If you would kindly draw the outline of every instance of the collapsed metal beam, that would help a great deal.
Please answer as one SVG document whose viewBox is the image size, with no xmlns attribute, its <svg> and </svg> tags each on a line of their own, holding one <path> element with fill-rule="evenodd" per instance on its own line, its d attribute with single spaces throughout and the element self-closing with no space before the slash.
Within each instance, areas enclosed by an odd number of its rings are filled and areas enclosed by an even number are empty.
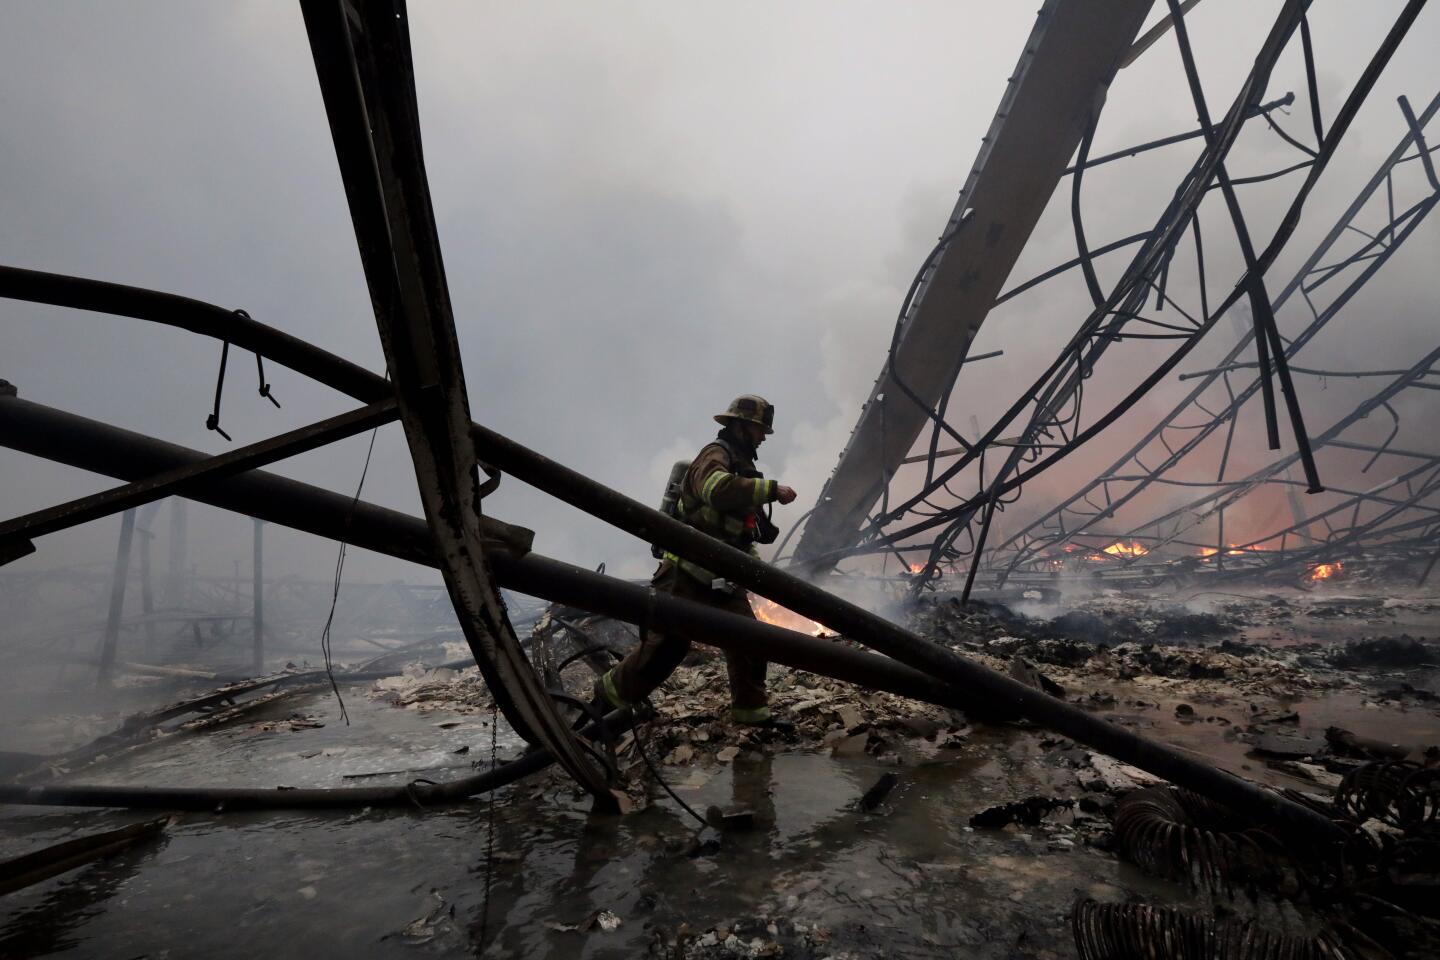
<svg viewBox="0 0 1440 960">
<path fill-rule="evenodd" d="M 902 318 L 891 354 L 795 549 L 801 564 L 832 556 L 821 568 L 833 567 L 833 554 L 852 545 L 871 505 L 876 502 L 956 376 L 975 337 L 1027 241 L 1109 85 L 1139 31 L 1152 0 L 1049 0 L 1042 8 L 944 232 L 935 259 L 917 285 L 908 314 Z"/>
<path fill-rule="evenodd" d="M 1146 527 L 1158 528 L 1174 520 L 1175 527 L 1167 536 L 1152 540 L 1152 549 L 1176 541 L 1184 530 L 1192 528 L 1237 502 L 1247 494 L 1268 482 L 1296 463 L 1299 452 L 1286 456 L 1241 478 L 1174 508 L 1146 523 Z M 1364 420 L 1409 388 L 1417 385 L 1440 361 L 1440 346 L 1419 359 L 1416 363 L 1317 436 L 1313 442 L 1317 450 L 1328 446 L 1348 429 Z M 1326 541 L 1307 551 L 1300 551 L 1304 558 L 1317 559 L 1337 545 Z M 1351 503 L 1374 498 L 1374 494 L 1390 484 L 1381 484 L 1371 491 L 1359 493 L 1348 499 Z M 1412 471 L 1410 475 L 1417 475 L 1434 465 L 1428 462 Z M 1140 528 L 1135 528 L 1121 537 L 1136 537 Z M 1338 508 L 1333 508 L 1310 519 L 1318 519 Z M 1253 540 L 1240 546 L 1251 546 L 1264 540 Z"/>
<path fill-rule="evenodd" d="M 758 621 L 741 618 L 529 552 L 529 537 L 493 540 L 492 558 L 499 582 L 507 588 L 661 630 L 683 631 L 711 644 L 854 683 L 885 689 L 916 699 L 961 708 L 975 700 L 932 678 L 897 662 Z M 425 523 L 417 518 L 279 476 L 256 471 L 240 476 L 217 479 L 191 493 L 194 500 L 229 510 L 430 567 L 438 566 Z M 88 471 L 122 477 L 189 460 L 203 460 L 202 453 L 22 400 L 0 403 L 0 445 Z M 487 523 L 503 532 L 508 526 L 491 516 Z M 1005 709 L 997 703 L 986 705 L 992 714 Z"/>
<path fill-rule="evenodd" d="M 1004 707 L 1110 755 L 1256 817 L 1322 837 L 1336 836 L 1330 821 L 1312 811 L 1163 743 L 1158 743 L 986 668 L 641 504 L 485 428 L 474 427 L 478 450 L 488 462 L 638 537 L 659 544 L 809 618 L 814 619 L 970 697 Z M 337 527 L 349 530 L 348 542 L 425 563 L 435 563 L 429 529 L 413 518 L 259 471 L 214 482 L 193 498 L 329 537 Z M 203 457 L 194 451 L 10 397 L 0 397 L 0 444 L 77 467 L 110 474 L 147 473 Z M 538 557 L 515 558 L 496 552 L 496 571 L 504 578 L 509 564 L 541 565 Z M 554 579 L 556 571 L 535 569 L 534 588 Z M 768 659 L 784 662 L 782 647 L 763 651 Z M 640 588 L 647 608 L 659 598 Z M 595 589 L 603 589 L 607 579 L 593 573 Z M 865 667 L 873 670 L 877 658 L 869 657 Z"/>
<path fill-rule="evenodd" d="M 956 560 L 966 552 L 954 546 L 960 536 L 971 533 L 971 558 L 978 561 L 995 507 L 1031 479 L 1060 462 L 1109 427 L 1175 368 L 1235 303 L 1254 290 L 1255 278 L 1267 272 L 1292 236 L 1309 197 L 1379 77 L 1412 26 L 1426 0 L 1410 0 L 1364 68 L 1305 167 L 1308 171 L 1266 247 L 1247 265 L 1235 287 L 1211 310 L 1206 295 L 1196 210 L 1205 192 L 1209 190 L 1244 117 L 1243 104 L 1256 100 L 1303 13 L 1302 0 L 1288 0 L 1278 17 L 1225 121 L 1225 134 L 1203 152 L 1143 247 L 1105 303 L 1099 305 L 1042 376 L 960 459 L 927 479 L 919 491 L 875 518 L 866 533 L 882 546 L 868 545 L 853 552 L 923 548 L 928 553 L 927 576 L 941 563 Z M 1078 385 L 1092 367 L 1096 352 L 1117 339 L 1176 340 L 1180 344 L 1118 402 L 1087 426 L 1082 426 Z M 989 449 L 1002 430 L 1033 403 L 1034 408 L 1022 441 L 1033 449 L 1035 461 L 1021 471 L 1013 456 L 1006 461 L 1017 470 L 1009 480 L 995 479 L 955 507 L 920 511 L 916 508 Z M 1187 228 L 1196 237 L 1201 299 L 1199 317 L 1182 312 L 1187 323 L 1162 323 L 1123 306 L 1134 294 L 1163 289 L 1168 257 Z M 912 512 L 923 518 L 896 532 L 886 533 L 884 527 Z M 910 536 L 939 527 L 946 527 L 930 544 L 905 542 Z M 1123 326 L 1131 321 L 1172 331 L 1161 333 L 1129 332 Z M 1062 417 L 1055 403 L 1069 394 L 1075 402 Z M 977 513 L 983 517 L 978 535 L 970 526 Z M 1058 441 L 1041 442 L 1041 437 L 1058 434 Z M 979 562 L 971 562 L 972 580 Z"/>
<path fill-rule="evenodd" d="M 1199 398 L 1227 372 L 1242 367 L 1236 361 L 1254 338 L 1253 330 L 1248 330 L 1212 369 L 1183 375 L 1179 379 L 1202 378 L 1183 400 L 1106 470 L 1054 508 L 1037 517 L 994 549 L 997 556 L 1013 551 L 999 574 L 1000 583 L 1023 564 L 1039 559 L 1107 519 L 1178 465 L 1226 422 L 1233 422 L 1240 408 L 1260 389 L 1258 378 L 1232 393 L 1223 407 L 1209 415 L 1199 428 L 1181 427 L 1203 407 Z M 1423 128 L 1440 110 L 1440 96 L 1436 94 L 1406 133 L 1275 299 L 1274 307 L 1277 311 L 1297 293 L 1314 309 L 1310 295 L 1336 277 L 1342 267 L 1365 257 L 1365 268 L 1292 339 L 1285 352 L 1295 357 L 1387 262 L 1440 202 L 1440 192 L 1433 192 L 1399 214 L 1392 212 L 1389 226 L 1360 248 L 1359 252 L 1327 266 L 1324 261 L 1348 231 L 1360 231 L 1355 222 L 1370 199 L 1383 187 L 1388 187 L 1392 171 L 1415 143 L 1415 128 Z M 1163 449 L 1155 451 L 1164 459 L 1151 469 L 1141 459 L 1158 440 Z M 1171 447 L 1166 438 L 1167 431 L 1183 432 L 1183 440 Z M 1089 500 L 1095 494 L 1104 495 L 1103 508 Z M 1121 484 L 1133 484 L 1117 492 L 1113 487 Z M 1083 512 L 1081 504 L 1094 508 Z"/>
<path fill-rule="evenodd" d="M 479 481 L 465 380 L 423 158 L 406 8 L 403 0 L 302 0 L 302 10 L 380 336 L 410 450 L 425 516 L 432 530 L 440 567 L 464 635 L 498 704 L 513 728 L 529 743 L 543 744 L 603 808 L 616 807 L 604 766 L 587 754 L 522 650 L 486 561 L 480 522 L 483 487 Z"/>
<path fill-rule="evenodd" d="M 1084 433 L 1079 428 L 1081 388 L 1103 353 L 1122 338 L 1158 336 L 1123 332 L 1126 321 L 1141 318 L 1139 311 L 1152 288 L 1161 286 L 1168 262 L 1247 117 L 1246 106 L 1256 102 L 1302 11 L 1299 0 L 1289 0 L 1275 21 L 1247 79 L 1216 134 L 1206 136 L 1207 145 L 1108 297 L 1095 277 L 1081 222 L 1079 205 L 1080 177 L 1072 181 L 1072 216 L 1079 257 L 1094 308 L 1049 367 L 974 444 L 959 459 L 937 474 L 931 464 L 921 488 L 896 507 L 883 498 L 881 512 L 869 522 L 866 538 L 880 540 L 887 552 L 915 533 L 937 527 L 945 528 L 928 547 L 923 576 L 916 581 L 916 590 L 935 576 L 939 562 L 959 556 L 952 546 L 962 534 L 971 533 L 975 547 L 969 552 L 977 559 L 982 555 L 993 515 L 1003 497 L 1020 489 L 1025 479 L 1049 468 L 1123 413 L 1165 373 L 1164 365 Z M 973 496 L 953 508 L 924 511 L 922 520 L 891 535 L 882 528 L 910 513 L 975 460 L 983 456 L 1013 421 L 1033 406 L 1016 446 L 1010 450 L 1000 471 Z M 1205 316 L 1183 332 L 1160 337 L 1187 336 L 1187 342 L 1166 363 L 1176 363 L 1215 319 Z M 1080 144 L 1079 159 L 1083 170 L 1096 116 L 1092 115 Z M 949 396 L 948 389 L 941 399 L 931 444 L 934 448 Z M 972 562 L 964 591 L 967 598 L 979 564 Z M 1022 458 L 1036 461 L 1028 470 L 1018 471 Z M 970 529 L 977 512 L 982 518 L 978 534 Z M 1062 442 L 1043 442 L 1057 433 Z M 1054 451 L 1047 457 L 1039 457 L 1041 450 Z"/>
<path fill-rule="evenodd" d="M 44 536 L 173 495 L 183 495 L 188 488 L 209 479 L 240 474 L 329 444 L 387 423 L 396 418 L 397 410 L 394 400 L 383 400 L 359 409 L 177 469 L 165 471 L 128 484 L 6 521 L 0 523 L 0 541 Z"/>
</svg>

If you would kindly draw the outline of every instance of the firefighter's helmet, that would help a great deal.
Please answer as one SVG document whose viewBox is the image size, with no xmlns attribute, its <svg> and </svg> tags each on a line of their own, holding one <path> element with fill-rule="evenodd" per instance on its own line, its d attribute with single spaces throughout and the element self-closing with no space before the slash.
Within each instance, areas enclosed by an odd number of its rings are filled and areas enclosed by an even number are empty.
<svg viewBox="0 0 1440 960">
<path fill-rule="evenodd" d="M 762 426 L 767 435 L 773 434 L 774 406 L 763 398 L 753 395 L 744 395 L 733 400 L 725 412 L 714 416 L 714 420 L 722 425 L 736 419 L 756 423 Z"/>
</svg>

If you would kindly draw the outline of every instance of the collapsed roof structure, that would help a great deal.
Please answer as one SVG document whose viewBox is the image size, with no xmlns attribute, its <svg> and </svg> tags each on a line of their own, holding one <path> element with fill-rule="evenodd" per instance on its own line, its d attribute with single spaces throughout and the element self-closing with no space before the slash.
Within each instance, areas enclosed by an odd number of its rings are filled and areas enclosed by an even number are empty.
<svg viewBox="0 0 1440 960">
<path fill-rule="evenodd" d="M 1230 423 L 1244 398 L 1260 393 L 1272 446 L 1279 443 L 1279 408 L 1285 407 L 1297 452 L 1270 470 L 1217 484 L 1196 509 L 1218 509 L 1297 463 L 1310 490 L 1322 489 L 1314 451 L 1343 445 L 1344 421 L 1311 438 L 1290 362 L 1307 337 L 1280 335 L 1274 313 L 1297 290 L 1307 296 L 1358 263 L 1366 272 L 1316 314 L 1324 324 L 1422 221 L 1440 195 L 1423 131 L 1440 99 L 1416 114 L 1402 101 L 1406 131 L 1387 163 L 1295 279 L 1273 298 L 1265 275 L 1290 237 L 1305 201 L 1422 5 L 1408 2 L 1328 126 L 1314 113 L 1314 146 L 1293 142 L 1308 157 L 1283 173 L 1305 171 L 1280 226 L 1264 245 L 1253 243 L 1224 162 L 1243 125 L 1264 120 L 1285 101 L 1261 102 L 1273 65 L 1294 42 L 1302 44 L 1311 91 L 1318 82 L 1301 0 L 1283 3 L 1238 97 L 1213 121 L 1200 88 L 1179 2 L 1151 34 L 1137 40 L 1150 0 L 1106 0 L 1104 15 L 1075 0 L 1047 0 L 951 220 L 912 287 L 872 398 L 797 547 L 796 561 L 812 572 L 864 551 L 921 556 L 919 583 L 968 554 L 970 582 L 983 570 L 1000 579 L 1033 571 L 1066 543 L 1109 538 L 1092 529 L 1123 501 L 1111 487 L 1158 481 L 1165 467 L 1131 476 L 1143 446 L 1063 506 L 987 552 L 987 535 L 999 507 L 1028 481 L 1092 438 L 1164 377 L 1242 300 L 1251 306 L 1253 328 L 1194 394 L 1245 369 L 1240 352 L 1255 345 L 1257 375 L 1202 432 Z M 126 513 L 173 494 L 440 569 L 468 645 L 507 721 L 536 751 L 506 775 L 385 795 L 393 802 L 485 791 L 553 759 L 606 810 L 617 805 L 601 752 L 525 656 L 500 596 L 500 586 L 661 629 L 680 626 L 718 646 L 759 650 L 781 663 L 949 705 L 985 703 L 1029 719 L 1205 796 L 1314 836 L 1333 836 L 1334 826 L 1314 810 L 972 661 L 825 590 L 822 586 L 728 547 L 472 420 L 425 169 L 404 0 L 307 0 L 301 5 L 388 370 L 383 377 L 236 311 L 175 295 L 12 267 L 0 267 L 0 296 L 151 321 L 206 336 L 321 382 L 362 404 L 351 412 L 215 457 L 35 404 L 0 382 L 0 445 L 120 479 L 125 485 L 0 524 L 0 559 L 31 553 L 36 538 L 103 516 Z M 1202 139 L 1205 147 L 1151 231 L 1091 249 L 1078 211 L 1083 172 L 1117 157 L 1089 157 L 1092 135 L 1115 72 L 1168 29 L 1177 36 L 1201 129 L 1166 141 Z M 877 657 L 764 624 L 754 624 L 531 552 L 529 531 L 484 513 L 484 500 L 504 475 L 525 482 L 886 655 Z M 968 439 L 944 421 L 948 399 L 976 331 L 993 306 L 1069 268 L 1082 270 L 1093 302 L 1059 357 L 995 425 Z M 263 466 L 397 419 L 405 430 L 425 513 L 419 519 L 262 471 Z M 0 801 L 173 807 L 335 805 L 385 802 L 374 790 L 295 791 L 3 786 Z M 1246 255 L 1244 270 L 1222 298 L 1190 310 L 1168 297 L 1166 278 L 1189 235 L 1204 278 L 1197 208 L 1218 189 Z M 1423 460 L 1383 488 L 1341 494 L 1382 514 L 1352 523 L 1331 540 L 1383 534 L 1399 543 L 1423 543 L 1437 520 L 1429 505 L 1440 461 L 1386 445 L 1372 453 Z M 1082 426 L 1079 406 L 1084 380 L 1140 327 L 1163 330 L 1174 348 L 1117 407 Z M 1000 293 L 1057 182 L 1071 176 L 1077 257 L 1053 271 Z M 1362 205 L 1401 164 L 1417 160 L 1431 187 L 1360 250 L 1327 260 Z M 930 510 L 937 492 L 992 450 L 1001 458 L 974 495 Z M 888 486 L 929 424 L 924 483 L 900 502 L 888 503 Z M 1355 415 L 1381 408 L 1402 388 L 1425 387 L 1439 350 L 1398 374 Z M 1104 290 L 1091 260 L 1133 244 L 1139 249 L 1117 284 Z M 1184 532 L 1169 514 L 1136 528 L 1147 553 Z M 1152 293 L 1184 320 L 1165 323 L 1143 314 Z M 1325 554 L 1308 532 L 1296 562 Z M 1177 412 L 1146 439 L 1164 443 Z"/>
<path fill-rule="evenodd" d="M 1279 289 L 1268 273 L 1294 234 L 1308 199 L 1420 7 L 1407 4 L 1327 125 L 1317 105 L 1317 69 L 1303 2 L 1283 4 L 1241 89 L 1221 116 L 1211 114 L 1179 3 L 1170 3 L 1170 15 L 1131 47 L 1147 4 L 1114 4 L 1098 37 L 1067 21 L 1066 4 L 1048 5 L 1040 15 L 953 213 L 911 287 L 872 393 L 795 547 L 794 562 L 823 571 L 850 557 L 895 557 L 920 589 L 956 568 L 966 572 L 965 586 L 1048 583 L 1065 571 L 1150 583 L 1175 573 L 1275 570 L 1337 561 L 1365 545 L 1403 557 L 1430 556 L 1436 532 L 1435 454 L 1395 443 L 1401 421 L 1392 401 L 1403 391 L 1434 389 L 1433 353 L 1400 370 L 1326 370 L 1295 365 L 1295 359 L 1406 242 L 1440 199 L 1426 128 L 1440 106 L 1440 94 L 1417 111 L 1403 95 L 1394 114 L 1400 140 L 1298 270 Z M 1052 363 L 989 426 L 952 424 L 952 396 L 964 395 L 967 365 L 996 354 L 968 355 L 980 326 L 998 307 L 1072 271 L 1082 272 L 1091 303 Z M 1199 382 L 1109 468 L 1085 480 L 1073 494 L 993 539 L 993 521 L 1033 480 L 1089 443 L 1156 389 L 1227 315 L 1241 326 L 1238 341 L 1213 368 L 1180 376 Z M 1172 27 L 1201 128 L 1095 157 L 1089 150 L 1108 90 L 1121 68 Z M 1082 213 L 1084 173 L 1195 138 L 1205 145 L 1148 230 L 1092 246 Z M 1050 194 L 1068 177 L 1076 257 L 1002 291 L 1002 287 Z M 1386 385 L 1312 436 L 1296 378 L 1375 378 Z M 1281 449 L 1280 406 L 1284 407 L 1292 452 L 1249 474 L 1234 475 L 1232 441 L 1244 404 L 1260 396 L 1269 449 Z M 1278 60 L 1294 45 L 1301 48 L 1313 130 L 1294 137 L 1274 117 L 1294 96 L 1262 102 Z M 1225 509 L 1268 485 L 1288 488 L 1293 515 L 1281 528 L 1226 539 Z M 1232 177 L 1225 164 L 1243 128 L 1263 122 L 1293 151 L 1294 163 L 1256 176 Z M 1334 488 L 1324 497 L 1296 498 L 1295 491 L 1324 494 L 1320 453 L 1364 452 L 1363 475 L 1380 461 L 1386 478 L 1364 490 Z M 1284 212 L 1269 239 L 1255 237 L 1236 188 L 1255 183 L 1279 193 L 1290 183 Z M 1117 380 L 1137 368 L 1146 372 L 1098 414 L 1085 401 L 1085 384 L 1100 371 Z M 1194 500 L 1147 515 L 1126 506 L 1154 486 L 1201 487 Z M 1205 272 L 1221 242 L 1233 242 L 1243 254 L 1240 273 L 1216 294 Z M 1388 412 L 1397 427 L 1379 444 L 1345 434 L 1376 409 Z M 1108 289 L 1096 273 L 1098 259 L 1131 247 L 1136 252 Z M 1202 236 L 1200 213 L 1205 203 L 1220 205 L 1229 230 Z M 961 495 L 951 485 L 969 483 L 975 492 Z M 1178 292 L 1183 271 L 1191 295 Z"/>
</svg>

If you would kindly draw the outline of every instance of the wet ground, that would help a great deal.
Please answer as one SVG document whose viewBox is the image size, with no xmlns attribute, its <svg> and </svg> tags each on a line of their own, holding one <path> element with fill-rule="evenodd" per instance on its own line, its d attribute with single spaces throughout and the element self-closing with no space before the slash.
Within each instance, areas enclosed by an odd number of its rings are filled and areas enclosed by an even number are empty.
<svg viewBox="0 0 1440 960">
<path fill-rule="evenodd" d="M 788 956 L 825 956 L 858 949 L 862 955 L 950 956 L 958 946 L 977 956 L 1067 956 L 1069 935 L 1063 916 L 1078 890 L 1101 896 L 1148 882 L 1132 869 L 1081 846 L 1051 853 L 1044 833 L 978 833 L 965 825 L 969 815 L 993 803 L 1055 788 L 1031 734 L 998 731 L 1009 757 L 1001 760 L 984 744 L 912 757 L 884 807 L 871 815 L 855 811 L 855 800 L 892 766 L 816 753 L 746 754 L 712 769 L 677 768 L 664 774 L 673 789 L 694 808 L 743 806 L 756 813 L 753 829 L 722 834 L 718 851 L 690 855 L 697 824 L 663 794 L 651 808 L 626 817 L 592 817 L 569 789 L 552 783 L 543 796 L 502 796 L 493 808 L 482 800 L 441 811 L 182 816 L 159 842 L 6 897 L 0 933 L 0 956 L 234 956 L 357 953 L 368 956 L 481 955 L 499 957 L 631 957 L 689 927 L 699 949 L 707 931 L 728 927 L 747 939 L 790 941 Z M 418 767 L 433 780 L 472 772 L 466 757 L 489 752 L 488 718 L 425 716 L 355 697 L 350 701 L 351 727 L 344 727 L 327 697 L 277 706 L 271 721 L 171 743 L 88 774 L 89 783 L 346 785 L 341 776 Z M 139 814 L 12 807 L 3 812 L 5 855 L 143 818 Z M 598 910 L 620 919 L 615 929 L 575 930 Z M 493 815 L 490 908 L 485 910 L 486 863 Z M 326 725 L 290 727 L 283 719 L 297 713 Z M 400 776 L 358 782 L 404 782 Z"/>
<path fill-rule="evenodd" d="M 440 810 L 182 815 L 159 840 L 5 897 L 0 903 L 0 956 L 148 957 L 331 956 L 638 957 L 1073 957 L 1068 914 L 1077 898 L 1200 903 L 1190 889 L 1146 877 L 1108 850 L 1106 820 L 1077 806 L 1029 827 L 971 829 L 969 817 L 991 806 L 1029 796 L 1105 800 L 1096 775 L 1125 778 L 1070 742 L 1027 726 L 963 723 L 927 738 L 886 732 L 884 749 L 759 742 L 716 728 L 692 762 L 662 766 L 661 774 L 678 796 L 702 815 L 711 805 L 753 813 L 748 829 L 704 831 L 651 780 L 644 789 L 651 805 L 624 817 L 589 816 L 587 803 L 557 777 Z M 358 690 L 346 696 L 351 726 L 341 721 L 333 697 L 314 694 L 282 700 L 229 727 L 195 736 L 178 736 L 72 776 L 76 782 L 169 785 L 349 786 L 461 777 L 491 762 L 490 714 L 471 705 L 402 707 Z M 1283 725 L 1295 737 L 1318 737 L 1332 724 L 1389 742 L 1440 743 L 1437 704 L 1377 700 L 1380 691 L 1401 681 L 1435 691 L 1434 669 L 1381 670 L 1297 691 L 1295 676 L 1248 676 L 1221 683 L 1185 677 L 1088 675 L 1041 663 L 1079 697 L 1102 693 L 1094 708 L 1259 781 L 1323 792 L 1322 786 L 1255 753 L 1243 729 L 1259 718 L 1297 714 Z M 150 817 L 149 813 L 0 807 L 0 857 Z M 898 773 L 898 784 L 875 812 L 860 812 L 855 802 L 885 773 Z M 662 718 L 643 739 L 657 758 L 674 752 Z M 1351 624 L 1350 637 L 1393 631 L 1388 625 Z M 519 748 L 502 730 L 496 741 L 501 762 Z M 1264 640 L 1269 624 L 1235 633 L 1239 642 Z M 1293 620 L 1273 628 L 1306 636 Z M 786 694 L 797 709 L 804 691 Z"/>
</svg>

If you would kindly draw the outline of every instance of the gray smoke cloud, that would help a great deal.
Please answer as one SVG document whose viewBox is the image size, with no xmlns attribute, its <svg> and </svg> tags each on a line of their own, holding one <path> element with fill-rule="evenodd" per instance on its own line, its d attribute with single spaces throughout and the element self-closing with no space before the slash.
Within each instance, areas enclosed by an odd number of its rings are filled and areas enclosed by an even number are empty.
<svg viewBox="0 0 1440 960">
<path fill-rule="evenodd" d="M 760 460 L 803 493 L 791 520 L 818 494 L 878 370 L 904 287 L 943 224 L 1031 26 L 1035 10 L 1015 5 L 691 4 L 413 3 L 412 29 L 427 161 L 476 418 L 640 500 L 655 501 L 671 460 L 690 456 L 715 430 L 709 418 L 738 393 L 760 392 L 779 406 L 778 430 Z M 0 44 L 0 112 L 7 186 L 0 194 L 0 262 L 163 289 L 236 308 L 378 371 L 382 360 L 299 11 L 290 3 L 116 5 L 97 2 L 17 6 Z M 214 452 L 229 446 L 205 429 L 219 345 L 135 321 L 4 302 L 0 372 L 27 398 Z M 1067 281 L 1025 299 L 986 328 L 974 349 L 1005 349 L 1005 358 L 977 366 L 951 409 L 986 422 L 1049 358 L 1083 314 L 1083 290 Z M 1397 93 L 1423 104 L 1434 92 L 1438 14 L 1425 11 L 1314 201 L 1304 226 L 1312 243 L 1399 135 Z M 645 546 L 509 478 L 486 509 L 537 530 L 537 550 L 636 577 L 651 564 Z M 1172 40 L 1163 40 L 1116 80 L 1095 144 L 1096 153 L 1194 127 Z M 282 411 L 255 396 L 250 358 L 233 356 L 221 421 L 241 444 L 345 410 L 350 402 L 276 367 L 267 370 Z M 1198 149 L 1194 142 L 1152 162 L 1118 165 L 1086 186 L 1092 244 L 1147 226 Z M 1429 280 L 1440 226 L 1428 224 L 1363 308 L 1388 318 L 1382 354 L 1427 349 L 1435 326 Z M 1235 0 L 1212 0 L 1195 11 L 1192 30 L 1213 108 L 1230 100 L 1271 14 Z M 1317 8 L 1313 19 L 1328 118 L 1399 4 Z M 13 515 L 109 485 L 108 481 L 1 452 L 0 513 Z M 248 520 L 197 510 L 190 521 L 195 559 L 208 573 L 248 564 Z M 418 513 L 408 454 L 397 425 L 380 431 L 364 497 Z M 282 465 L 279 472 L 348 493 L 358 479 L 367 439 L 360 437 Z M 118 519 L 49 539 L 15 569 L 109 560 Z M 335 546 L 278 530 L 269 538 L 272 574 L 326 575 Z M 1072 256 L 1066 197 L 1057 196 L 1012 282 Z M 431 579 L 429 571 L 355 552 L 347 570 L 354 579 Z M 1254 173 L 1289 155 L 1257 131 L 1236 158 Z M 1301 99 L 1286 124 L 1304 131 L 1303 83 L 1290 56 L 1268 96 L 1294 88 Z M 1271 227 L 1280 205 L 1257 187 L 1253 216 Z M 1324 355 L 1359 362 L 1340 332 Z M 1238 259 L 1219 254 L 1215 276 L 1233 277 Z M 1145 403 L 1117 431 L 1165 408 Z M 1101 267 L 1112 280 L 1124 254 Z"/>
</svg>

